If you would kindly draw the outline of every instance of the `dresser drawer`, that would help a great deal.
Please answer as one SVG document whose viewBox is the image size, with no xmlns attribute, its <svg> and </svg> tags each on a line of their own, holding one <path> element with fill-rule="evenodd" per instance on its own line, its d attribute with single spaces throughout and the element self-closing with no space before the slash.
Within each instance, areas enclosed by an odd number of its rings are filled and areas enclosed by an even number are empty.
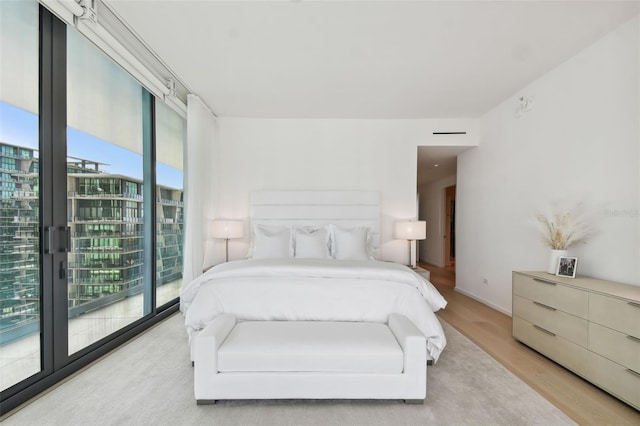
<svg viewBox="0 0 640 426">
<path fill-rule="evenodd" d="M 585 375 L 587 368 L 587 355 L 588 351 L 584 348 L 553 334 L 549 331 L 545 331 L 538 328 L 529 322 L 514 315 L 513 320 L 513 336 L 518 340 L 550 358 L 567 368 L 575 372 L 580 375 Z"/>
<path fill-rule="evenodd" d="M 640 409 L 640 372 L 633 372 L 622 366 L 593 352 L 589 352 L 588 359 L 589 374 L 586 377 L 597 385 L 639 409 Z"/>
<path fill-rule="evenodd" d="M 514 295 L 513 300 L 513 314 L 531 323 L 539 326 L 583 347 L 587 347 L 588 323 L 585 319 L 574 316 L 535 301 Z"/>
<path fill-rule="evenodd" d="M 588 349 L 619 364 L 635 371 L 640 372 L 640 339 L 607 328 L 594 323 L 589 323 L 588 338 Z"/>
<path fill-rule="evenodd" d="M 589 305 L 587 292 L 564 285 L 558 284 L 551 279 L 536 278 L 518 273 L 513 273 L 513 294 L 538 302 L 581 318 L 587 318 Z"/>
<path fill-rule="evenodd" d="M 640 338 L 640 304 L 631 303 L 620 299 L 593 293 L 589 295 L 589 320 L 620 332 Z"/>
</svg>

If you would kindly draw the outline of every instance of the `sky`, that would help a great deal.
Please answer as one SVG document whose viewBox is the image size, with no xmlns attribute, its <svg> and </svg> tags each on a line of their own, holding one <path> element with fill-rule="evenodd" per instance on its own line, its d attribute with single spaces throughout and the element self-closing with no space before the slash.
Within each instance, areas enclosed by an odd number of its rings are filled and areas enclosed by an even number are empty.
<svg viewBox="0 0 640 426">
<path fill-rule="evenodd" d="M 73 157 L 107 164 L 100 165 L 100 169 L 106 172 L 128 176 L 138 180 L 143 180 L 142 156 L 110 143 L 72 128 L 67 128 L 67 155 Z M 0 141 L 10 144 L 38 150 L 38 116 L 34 114 L 0 101 Z M 183 188 L 183 172 L 170 166 L 157 162 L 156 167 L 157 184 L 174 188 Z"/>
</svg>

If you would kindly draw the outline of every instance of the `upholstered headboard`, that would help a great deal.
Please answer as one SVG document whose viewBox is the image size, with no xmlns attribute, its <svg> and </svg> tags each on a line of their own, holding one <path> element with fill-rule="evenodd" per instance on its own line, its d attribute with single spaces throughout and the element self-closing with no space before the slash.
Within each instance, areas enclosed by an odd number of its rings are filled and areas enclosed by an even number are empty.
<svg viewBox="0 0 640 426">
<path fill-rule="evenodd" d="M 380 240 L 380 194 L 376 191 L 257 191 L 251 193 L 250 206 L 252 224 L 300 226 L 317 226 L 331 224 L 346 227 L 367 226 L 372 228 L 372 243 L 375 255 L 379 256 Z"/>
</svg>

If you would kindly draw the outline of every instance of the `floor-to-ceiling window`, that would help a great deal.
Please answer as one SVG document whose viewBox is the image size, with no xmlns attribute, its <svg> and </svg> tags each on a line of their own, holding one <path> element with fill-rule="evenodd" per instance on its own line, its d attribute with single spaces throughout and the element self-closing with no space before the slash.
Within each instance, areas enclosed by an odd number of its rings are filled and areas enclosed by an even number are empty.
<svg viewBox="0 0 640 426">
<path fill-rule="evenodd" d="M 38 173 L 38 142 L 39 138 L 38 93 L 39 12 L 37 1 L 0 1 L 0 50 L 2 57 L 0 64 L 0 289 L 0 389 L 4 390 L 41 371 L 40 308 L 39 204 L 38 199 L 39 178 Z"/>
<path fill-rule="evenodd" d="M 153 184 L 143 179 L 144 165 L 143 128 L 145 116 L 151 114 L 144 101 L 145 91 L 141 85 L 75 29 L 67 28 L 67 170 L 68 224 L 72 237 L 72 244 L 69 256 L 68 299 L 69 336 L 68 347 L 70 355 L 150 313 L 144 302 L 144 286 L 150 286 L 151 280 L 144 277 L 144 261 L 145 239 L 150 240 L 143 232 L 143 220 L 151 220 L 151 215 L 143 216 L 143 186 Z"/>
<path fill-rule="evenodd" d="M 1 60 L 0 79 L 0 303 L 0 412 L 5 412 L 135 335 L 158 319 L 175 311 L 182 274 L 182 154 L 186 124 L 182 117 L 170 109 L 74 28 L 68 27 L 33 0 L 0 1 Z"/>
<path fill-rule="evenodd" d="M 178 296 L 182 285 L 183 237 L 184 178 L 183 171 L 183 154 L 186 138 L 186 120 L 176 112 L 165 104 L 157 102 L 155 110 L 156 140 L 156 220 L 156 305 L 161 306 Z"/>
</svg>

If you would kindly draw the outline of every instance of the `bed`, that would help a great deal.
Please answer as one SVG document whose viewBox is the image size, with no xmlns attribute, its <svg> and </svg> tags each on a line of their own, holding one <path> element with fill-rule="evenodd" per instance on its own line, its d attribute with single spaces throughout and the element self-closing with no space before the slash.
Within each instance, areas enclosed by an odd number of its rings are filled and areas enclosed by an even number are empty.
<svg viewBox="0 0 640 426">
<path fill-rule="evenodd" d="M 217 329 L 202 334 L 214 335 L 221 326 L 213 324 L 217 321 L 227 325 L 222 340 L 239 324 L 272 323 L 281 328 L 283 322 L 296 322 L 311 330 L 309 323 L 343 324 L 343 330 L 350 324 L 390 324 L 390 318 L 397 316 L 419 330 L 420 337 L 424 339 L 427 358 L 436 362 L 446 344 L 444 332 L 434 313 L 446 306 L 446 302 L 432 284 L 405 265 L 375 260 L 380 240 L 379 215 L 379 193 L 369 191 L 345 192 L 270 191 L 253 193 L 251 197 L 251 245 L 247 258 L 217 265 L 184 287 L 181 293 L 181 307 L 190 341 L 192 361 L 196 358 L 196 342 L 200 333 L 208 327 Z"/>
</svg>

